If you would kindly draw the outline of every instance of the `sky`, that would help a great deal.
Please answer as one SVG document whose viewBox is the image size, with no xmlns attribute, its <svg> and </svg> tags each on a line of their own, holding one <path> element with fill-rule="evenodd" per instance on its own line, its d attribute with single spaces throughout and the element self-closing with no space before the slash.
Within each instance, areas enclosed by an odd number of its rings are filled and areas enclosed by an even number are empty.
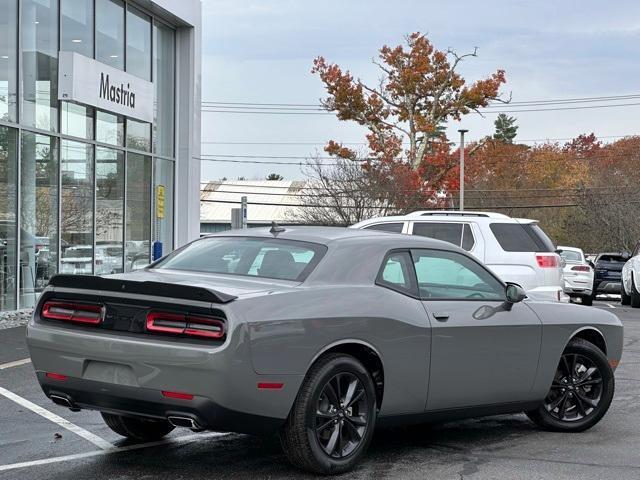
<svg viewBox="0 0 640 480">
<path fill-rule="evenodd" d="M 459 70 L 470 83 L 503 68 L 508 82 L 500 90 L 514 101 L 523 101 L 639 94 L 640 86 L 640 2 L 625 0 L 605 3 L 591 0 L 481 1 L 459 0 L 455 2 L 424 0 L 296 0 L 203 0 L 202 100 L 217 102 L 285 103 L 316 104 L 325 94 L 320 79 L 310 73 L 313 59 L 320 54 L 369 84 L 377 81 L 379 73 L 371 61 L 382 45 L 399 45 L 407 34 L 417 31 L 424 32 L 439 50 L 454 49 L 461 54 L 477 49 L 477 57 L 466 60 Z M 202 154 L 309 157 L 319 152 L 329 139 L 350 143 L 364 142 L 364 131 L 360 126 L 338 121 L 333 115 L 263 115 L 202 112 Z M 519 127 L 516 141 L 571 138 L 591 131 L 606 141 L 639 132 L 640 105 L 604 109 L 514 113 Z M 202 181 L 237 178 L 262 179 L 270 173 L 278 173 L 288 180 L 304 179 L 305 174 L 299 165 L 267 165 L 202 161 Z M 467 139 L 474 140 L 493 133 L 495 114 L 472 114 L 448 125 L 449 139 L 458 140 L 458 128 L 468 129 Z M 305 162 L 297 159 L 278 159 L 285 162 Z M 287 142 L 295 145 L 272 145 Z"/>
</svg>

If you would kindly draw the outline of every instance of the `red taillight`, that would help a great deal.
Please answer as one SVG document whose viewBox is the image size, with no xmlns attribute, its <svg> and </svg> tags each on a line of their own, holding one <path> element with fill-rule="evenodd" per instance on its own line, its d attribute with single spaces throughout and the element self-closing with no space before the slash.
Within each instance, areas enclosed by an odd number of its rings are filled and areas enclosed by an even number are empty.
<svg viewBox="0 0 640 480">
<path fill-rule="evenodd" d="M 162 390 L 162 395 L 168 398 L 187 400 L 192 400 L 194 397 L 194 395 L 186 393 L 181 392 L 163 391 Z"/>
<path fill-rule="evenodd" d="M 59 320 L 79 323 L 96 325 L 102 322 L 104 309 L 102 305 L 96 304 L 88 304 L 71 302 L 55 301 L 46 301 L 42 307 L 41 318 L 52 320 Z"/>
<path fill-rule="evenodd" d="M 152 311 L 147 314 L 146 327 L 147 331 L 152 332 L 199 337 L 213 339 L 221 339 L 224 335 L 224 322 L 220 319 L 201 316 L 177 313 Z"/>
<path fill-rule="evenodd" d="M 574 266 L 570 269 L 573 271 L 590 272 L 591 270 L 592 269 L 588 266 L 586 265 L 577 265 L 579 266 Z"/>
<path fill-rule="evenodd" d="M 68 377 L 65 375 L 60 374 L 51 372 L 47 372 L 46 375 L 46 377 L 50 379 L 59 381 L 63 381 L 67 380 Z"/>
<path fill-rule="evenodd" d="M 559 264 L 558 260 L 558 256 L 555 254 L 536 254 L 536 259 L 539 267 L 544 268 L 557 268 Z"/>
</svg>

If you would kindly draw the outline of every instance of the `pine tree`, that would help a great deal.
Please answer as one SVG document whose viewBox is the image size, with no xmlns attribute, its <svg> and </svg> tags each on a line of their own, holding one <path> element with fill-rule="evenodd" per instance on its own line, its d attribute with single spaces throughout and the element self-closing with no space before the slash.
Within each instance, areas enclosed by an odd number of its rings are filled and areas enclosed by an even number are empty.
<svg viewBox="0 0 640 480">
<path fill-rule="evenodd" d="M 494 123 L 495 127 L 495 132 L 493 138 L 499 141 L 506 143 L 512 143 L 517 134 L 518 127 L 519 126 L 515 125 L 516 119 L 515 117 L 510 117 L 504 113 L 500 113 Z"/>
</svg>

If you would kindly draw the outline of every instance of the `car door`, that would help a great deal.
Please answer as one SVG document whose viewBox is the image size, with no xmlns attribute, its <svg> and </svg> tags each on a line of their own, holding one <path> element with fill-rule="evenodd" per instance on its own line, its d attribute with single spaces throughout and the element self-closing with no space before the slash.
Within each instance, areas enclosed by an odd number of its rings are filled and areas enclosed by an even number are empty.
<svg viewBox="0 0 640 480">
<path fill-rule="evenodd" d="M 468 407 L 528 400 L 536 374 L 541 342 L 542 328 L 540 320 L 525 303 L 506 303 L 504 284 L 472 257 L 454 251 L 431 249 L 416 249 L 411 251 L 417 278 L 420 298 L 431 321 L 432 333 L 429 391 L 426 409 L 433 410 Z"/>
</svg>

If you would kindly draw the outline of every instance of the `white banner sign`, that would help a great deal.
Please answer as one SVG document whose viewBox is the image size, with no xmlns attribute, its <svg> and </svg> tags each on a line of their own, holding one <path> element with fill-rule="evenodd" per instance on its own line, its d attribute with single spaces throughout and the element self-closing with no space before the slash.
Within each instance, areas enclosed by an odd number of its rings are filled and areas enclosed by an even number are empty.
<svg viewBox="0 0 640 480">
<path fill-rule="evenodd" d="M 154 92 L 153 83 L 147 81 L 74 52 L 59 52 L 58 99 L 77 102 L 147 122 L 153 122 L 153 100 Z"/>
</svg>

